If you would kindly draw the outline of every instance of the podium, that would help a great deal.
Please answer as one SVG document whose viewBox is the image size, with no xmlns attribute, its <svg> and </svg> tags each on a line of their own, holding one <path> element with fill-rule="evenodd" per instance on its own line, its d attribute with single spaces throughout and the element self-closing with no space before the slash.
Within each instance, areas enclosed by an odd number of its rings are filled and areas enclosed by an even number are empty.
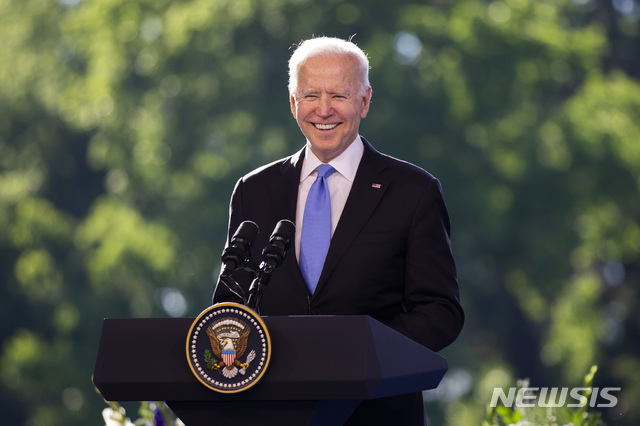
<svg viewBox="0 0 640 426">
<path fill-rule="evenodd" d="M 200 382 L 191 371 L 186 358 L 186 339 L 194 318 L 105 319 L 93 379 L 104 398 L 110 401 L 164 401 L 187 426 L 218 424 L 251 425 L 280 425 L 285 424 L 308 425 L 342 425 L 361 401 L 436 388 L 448 368 L 444 358 L 368 316 L 262 316 L 271 337 L 272 353 L 270 364 L 261 380 L 252 387 L 242 392 L 230 394 L 215 392 Z"/>
</svg>

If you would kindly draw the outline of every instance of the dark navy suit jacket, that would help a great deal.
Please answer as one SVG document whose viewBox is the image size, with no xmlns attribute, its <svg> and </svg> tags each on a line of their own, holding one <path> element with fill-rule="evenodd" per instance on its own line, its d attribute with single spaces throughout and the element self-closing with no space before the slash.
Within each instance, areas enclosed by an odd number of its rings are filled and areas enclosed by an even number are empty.
<svg viewBox="0 0 640 426">
<path fill-rule="evenodd" d="M 323 270 L 315 293 L 310 295 L 300 271 L 292 245 L 283 264 L 274 272 L 264 293 L 260 306 L 260 315 L 297 315 L 320 314 L 343 315 L 368 315 L 435 351 L 442 349 L 454 341 L 462 329 L 464 316 L 460 302 L 455 264 L 450 243 L 450 224 L 439 181 L 423 169 L 409 163 L 381 154 L 362 137 L 365 149 L 349 195 L 331 242 Z M 242 221 L 252 220 L 261 230 L 252 248 L 252 259 L 259 263 L 261 253 L 278 221 L 288 219 L 295 223 L 297 196 L 304 150 L 296 154 L 260 168 L 240 179 L 235 187 L 230 204 L 229 240 Z M 404 397 L 364 402 L 354 415 L 352 424 L 379 424 L 386 416 L 395 424 L 423 424 L 412 420 L 417 415 L 404 412 L 413 407 L 423 411 L 419 394 Z M 214 302 L 239 300 L 223 285 L 218 285 L 214 293 Z M 247 293 L 253 276 L 239 269 L 233 276 Z M 386 407 L 383 400 L 388 400 L 390 407 Z"/>
</svg>

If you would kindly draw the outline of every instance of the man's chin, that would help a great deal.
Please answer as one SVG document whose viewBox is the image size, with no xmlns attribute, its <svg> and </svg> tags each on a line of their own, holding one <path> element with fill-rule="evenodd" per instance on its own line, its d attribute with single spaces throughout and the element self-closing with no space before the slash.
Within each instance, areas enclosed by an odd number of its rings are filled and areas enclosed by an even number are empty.
<svg viewBox="0 0 640 426">
<path fill-rule="evenodd" d="M 348 145 L 341 145 L 340 143 L 331 141 L 321 140 L 316 139 L 314 140 L 309 139 L 311 151 L 321 160 L 326 163 L 338 156 L 345 151 Z"/>
</svg>

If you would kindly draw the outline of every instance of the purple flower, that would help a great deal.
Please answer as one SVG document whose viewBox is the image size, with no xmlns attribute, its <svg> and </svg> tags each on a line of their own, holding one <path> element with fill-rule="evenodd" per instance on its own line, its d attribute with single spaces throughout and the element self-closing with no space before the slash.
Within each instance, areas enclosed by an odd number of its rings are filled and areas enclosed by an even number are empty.
<svg viewBox="0 0 640 426">
<path fill-rule="evenodd" d="M 167 426 L 164 416 L 160 407 L 156 407 L 154 411 L 154 426 Z"/>
</svg>

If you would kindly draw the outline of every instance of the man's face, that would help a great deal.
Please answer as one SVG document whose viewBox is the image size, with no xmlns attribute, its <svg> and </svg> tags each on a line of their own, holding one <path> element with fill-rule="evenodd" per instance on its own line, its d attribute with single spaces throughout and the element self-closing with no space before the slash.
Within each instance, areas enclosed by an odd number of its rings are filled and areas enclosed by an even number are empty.
<svg viewBox="0 0 640 426">
<path fill-rule="evenodd" d="M 358 133 L 360 120 L 366 117 L 369 109 L 371 93 L 370 86 L 363 90 L 357 71 L 356 60 L 350 56 L 328 57 L 310 57 L 299 69 L 297 91 L 290 94 L 291 111 L 303 133 L 309 141 L 312 152 L 325 163 L 338 156 L 354 141 Z"/>
</svg>

